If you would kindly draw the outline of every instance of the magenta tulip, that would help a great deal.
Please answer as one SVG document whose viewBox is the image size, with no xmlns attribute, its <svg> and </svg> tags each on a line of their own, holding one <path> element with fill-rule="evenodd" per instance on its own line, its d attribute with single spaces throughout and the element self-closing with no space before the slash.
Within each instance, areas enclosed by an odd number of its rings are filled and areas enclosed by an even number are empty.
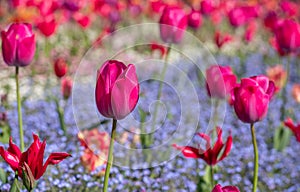
<svg viewBox="0 0 300 192">
<path fill-rule="evenodd" d="M 127 66 L 122 62 L 115 60 L 110 60 L 105 62 L 101 68 L 99 69 L 98 74 L 95 93 L 95 97 L 98 110 L 102 115 L 108 118 L 112 118 L 118 120 L 125 118 L 129 113 L 133 111 L 138 101 L 139 97 L 139 85 L 138 81 L 135 67 L 132 63 Z"/>
<path fill-rule="evenodd" d="M 258 17 L 259 13 L 259 8 L 256 6 L 243 6 L 241 7 L 237 7 L 233 9 L 228 13 L 228 17 L 231 25 L 235 27 L 237 27 L 243 25 L 247 23 L 252 19 Z"/>
<path fill-rule="evenodd" d="M 160 24 L 160 34 L 163 41 L 169 43 L 179 43 L 182 39 L 184 35 L 184 33 L 188 23 L 187 16 L 183 9 L 179 8 L 171 7 L 166 7 L 163 12 L 159 22 Z"/>
<path fill-rule="evenodd" d="M 232 90 L 236 85 L 237 83 L 237 79 L 236 75 L 232 72 L 232 70 L 230 66 L 224 66 L 214 65 L 212 66 L 206 70 L 206 85 L 207 91 L 209 96 L 221 99 L 226 99 L 230 97 L 230 94 Z"/>
<path fill-rule="evenodd" d="M 240 85 L 234 89 L 234 99 L 233 103 L 235 111 L 239 119 L 244 122 L 252 124 L 258 121 L 260 121 L 266 116 L 269 104 L 270 101 L 275 91 L 275 85 L 273 81 L 270 81 L 268 77 L 264 76 L 253 76 L 255 77 L 246 78 L 242 79 Z"/>
<path fill-rule="evenodd" d="M 200 4 L 201 9 L 201 13 L 204 15 L 208 15 L 212 13 L 215 9 L 214 2 L 213 0 L 202 0 Z"/>
<path fill-rule="evenodd" d="M 234 186 L 227 186 L 223 187 L 219 184 L 217 184 L 212 191 L 213 192 L 240 192 L 238 188 Z"/>
<path fill-rule="evenodd" d="M 200 12 L 193 10 L 192 10 L 190 14 L 188 16 L 188 23 L 189 27 L 194 28 L 192 29 L 197 29 L 201 26 L 202 22 L 202 18 Z"/>
<path fill-rule="evenodd" d="M 294 52 L 299 53 L 300 51 L 300 24 L 295 21 L 290 19 L 286 19 L 279 23 L 274 32 L 276 40 L 277 43 L 281 51 L 282 51 L 287 54 L 288 53 Z"/>
<path fill-rule="evenodd" d="M 2 52 L 5 63 L 9 66 L 18 66 L 20 67 L 29 65 L 32 60 L 34 56 L 36 47 L 35 42 L 35 35 L 33 34 L 31 25 L 26 23 L 15 23 L 10 25 L 7 31 L 3 31 L 1 32 L 2 42 Z"/>
</svg>

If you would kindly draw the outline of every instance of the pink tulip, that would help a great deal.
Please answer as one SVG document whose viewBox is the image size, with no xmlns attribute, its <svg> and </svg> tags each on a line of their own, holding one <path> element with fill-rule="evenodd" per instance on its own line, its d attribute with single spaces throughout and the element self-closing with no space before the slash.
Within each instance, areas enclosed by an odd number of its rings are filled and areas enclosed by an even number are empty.
<svg viewBox="0 0 300 192">
<path fill-rule="evenodd" d="M 243 25 L 247 23 L 252 19 L 258 17 L 259 13 L 259 10 L 257 6 L 244 6 L 242 7 L 237 7 L 233 9 L 228 13 L 228 17 L 231 25 L 235 27 L 237 27 Z"/>
<path fill-rule="evenodd" d="M 198 11 L 192 10 L 190 14 L 188 16 L 188 23 L 189 27 L 190 27 L 194 29 L 198 29 L 201 25 L 202 23 L 202 19 L 201 15 Z"/>
<path fill-rule="evenodd" d="M 45 18 L 37 24 L 37 27 L 44 36 L 49 37 L 55 33 L 56 31 L 57 26 L 57 22 L 56 22 L 54 17 L 52 16 L 48 16 Z"/>
<path fill-rule="evenodd" d="M 269 28 L 272 32 L 273 31 L 276 29 L 278 23 L 278 19 L 279 20 L 277 15 L 276 12 L 272 11 L 270 11 L 266 16 L 264 19 L 264 23 L 265 27 Z"/>
<path fill-rule="evenodd" d="M 225 99 L 230 96 L 232 89 L 236 86 L 237 82 L 237 78 L 233 72 L 230 66 L 224 66 L 214 65 L 212 66 L 206 70 L 206 85 L 207 91 L 209 96 L 221 99 Z"/>
<path fill-rule="evenodd" d="M 74 14 L 73 17 L 76 22 L 83 28 L 85 29 L 89 27 L 91 23 L 91 20 L 89 16 L 88 15 L 84 15 L 81 13 L 78 12 Z"/>
<path fill-rule="evenodd" d="M 208 15 L 212 13 L 215 9 L 213 0 L 202 0 L 200 4 L 201 12 L 203 15 Z"/>
<path fill-rule="evenodd" d="M 188 23 L 186 14 L 183 9 L 179 8 L 171 7 L 166 7 L 163 12 L 159 22 L 160 24 L 160 33 L 162 40 L 168 43 L 179 43 L 182 39 L 184 35 L 184 33 Z"/>
<path fill-rule="evenodd" d="M 276 41 L 281 51 L 282 51 L 287 54 L 293 52 L 299 53 L 300 51 L 300 24 L 293 20 L 289 19 L 285 19 L 279 24 L 278 25 L 274 31 Z"/>
<path fill-rule="evenodd" d="M 217 184 L 212 191 L 213 192 L 240 192 L 238 188 L 234 186 L 227 186 L 223 187 L 219 184 Z"/>
<path fill-rule="evenodd" d="M 95 93 L 95 97 L 98 110 L 102 115 L 108 118 L 112 118 L 118 120 L 125 118 L 128 114 L 132 112 L 136 105 L 138 101 L 139 97 L 139 86 L 135 68 L 134 64 L 130 64 L 127 66 L 123 63 L 119 61 L 114 60 L 110 60 L 105 62 L 101 68 L 99 69 L 98 74 Z"/>
<path fill-rule="evenodd" d="M 67 72 L 68 68 L 67 64 L 64 59 L 60 58 L 56 59 L 56 60 L 54 64 L 54 69 L 55 75 L 59 78 L 63 77 Z"/>
<path fill-rule="evenodd" d="M 67 77 L 66 77 L 62 79 L 61 84 L 61 91 L 64 98 L 64 99 L 68 99 L 71 96 L 72 88 L 73 83 L 71 78 Z"/>
<path fill-rule="evenodd" d="M 284 0 L 280 2 L 280 6 L 283 11 L 289 16 L 294 16 L 298 14 L 298 12 L 299 6 L 295 3 L 291 1 L 287 0 Z"/>
<path fill-rule="evenodd" d="M 30 24 L 19 23 L 15 23 L 10 25 L 7 31 L 3 31 L 1 32 L 2 42 L 2 52 L 5 63 L 9 66 L 25 66 L 29 65 L 32 60 L 34 56 L 36 47 L 35 42 L 35 36 L 32 31 L 32 28 Z"/>
<path fill-rule="evenodd" d="M 246 123 L 250 123 L 252 124 L 263 119 L 266 115 L 268 110 L 269 103 L 275 91 L 275 86 L 274 82 L 269 80 L 268 77 L 260 75 L 262 76 L 256 76 L 248 78 L 243 78 L 240 85 L 234 89 L 234 99 L 233 103 L 235 111 L 237 115 L 240 120 Z"/>
</svg>

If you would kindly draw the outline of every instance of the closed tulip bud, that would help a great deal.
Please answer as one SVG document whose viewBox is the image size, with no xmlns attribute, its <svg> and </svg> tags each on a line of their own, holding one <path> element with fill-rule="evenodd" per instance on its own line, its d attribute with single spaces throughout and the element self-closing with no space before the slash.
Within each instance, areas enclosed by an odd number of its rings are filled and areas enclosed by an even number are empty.
<svg viewBox="0 0 300 192">
<path fill-rule="evenodd" d="M 244 122 L 252 124 L 263 119 L 266 115 L 268 110 L 269 103 L 274 93 L 275 89 L 274 82 L 269 80 L 267 76 L 253 76 L 255 77 L 246 78 L 242 79 L 240 86 L 234 89 L 234 99 L 233 103 L 235 111 L 239 119 Z"/>
<path fill-rule="evenodd" d="M 125 118 L 135 107 L 138 101 L 139 97 L 139 86 L 135 68 L 134 64 L 130 64 L 127 66 L 123 63 L 119 61 L 114 60 L 110 60 L 105 62 L 101 68 L 99 69 L 98 74 L 95 93 L 95 97 L 98 110 L 102 115 L 108 118 L 112 118 L 118 120 Z"/>
<path fill-rule="evenodd" d="M 28 164 L 25 161 L 22 168 L 23 182 L 23 184 L 26 188 L 28 191 L 32 191 L 33 188 L 34 190 L 35 184 L 35 179 Z"/>
<path fill-rule="evenodd" d="M 299 53 L 300 51 L 300 24 L 290 19 L 286 19 L 279 23 L 274 32 L 277 44 L 284 53 L 289 53 L 294 52 Z"/>
<path fill-rule="evenodd" d="M 70 97 L 72 90 L 72 79 L 68 77 L 66 77 L 62 79 L 61 86 L 61 91 L 64 99 L 68 99 Z"/>
<path fill-rule="evenodd" d="M 169 43 L 180 43 L 184 35 L 184 33 L 188 23 L 187 16 L 184 10 L 180 8 L 170 7 L 166 7 L 163 12 L 159 22 L 160 24 L 160 35 L 163 41 Z"/>
<path fill-rule="evenodd" d="M 1 32 L 2 44 L 2 50 L 3 58 L 5 62 L 8 66 L 18 66 L 20 67 L 29 65 L 32 60 L 34 56 L 36 47 L 35 42 L 35 36 L 32 31 L 32 28 L 30 24 L 22 23 L 15 23 L 10 25 L 7 31 L 3 31 Z"/>
<path fill-rule="evenodd" d="M 64 59 L 60 58 L 56 59 L 56 60 L 54 64 L 54 69 L 55 75 L 59 78 L 64 77 L 67 72 L 68 68 L 67 64 Z"/>
<path fill-rule="evenodd" d="M 197 29 L 201 26 L 202 22 L 202 18 L 200 12 L 193 10 L 192 10 L 190 14 L 188 16 L 188 23 L 189 27 L 194 28 L 192 29 Z"/>
<path fill-rule="evenodd" d="M 227 66 L 224 66 L 214 65 L 212 66 L 206 70 L 206 86 L 208 94 L 211 97 L 222 99 L 226 99 L 229 98 L 232 90 L 236 85 L 237 83 L 237 78 L 233 72 L 232 71 L 231 67 Z"/>
</svg>

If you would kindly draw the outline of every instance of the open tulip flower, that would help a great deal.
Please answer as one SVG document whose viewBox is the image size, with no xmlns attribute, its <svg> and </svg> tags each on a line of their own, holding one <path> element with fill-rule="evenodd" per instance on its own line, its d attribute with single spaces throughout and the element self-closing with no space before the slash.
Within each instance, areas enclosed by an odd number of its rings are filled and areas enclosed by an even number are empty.
<svg viewBox="0 0 300 192">
<path fill-rule="evenodd" d="M 200 158 L 204 160 L 208 165 L 213 166 L 217 164 L 217 163 L 221 161 L 229 155 L 231 149 L 232 143 L 232 136 L 230 135 L 227 139 L 226 143 L 224 145 L 222 138 L 222 129 L 218 126 L 217 129 L 218 137 L 216 142 L 213 147 L 211 147 L 210 138 L 211 137 L 203 133 L 198 133 L 197 135 L 204 139 L 206 142 L 206 148 L 205 150 L 200 147 L 200 146 L 197 148 L 189 146 L 179 146 L 173 143 L 173 147 L 181 151 L 184 156 L 188 158 Z M 224 149 L 222 155 L 220 156 L 222 149 Z"/>
<path fill-rule="evenodd" d="M 30 24 L 24 23 L 14 23 L 9 26 L 9 27 L 7 31 L 3 31 L 1 32 L 2 42 L 2 50 L 3 58 L 5 62 L 8 66 L 17 66 L 21 67 L 29 65 L 32 60 L 34 56 L 36 47 L 35 42 L 35 36 L 32 31 L 32 27 Z"/>
<path fill-rule="evenodd" d="M 213 192 L 240 192 L 238 188 L 234 186 L 227 186 L 223 187 L 219 184 L 217 184 L 212 191 Z"/>
<path fill-rule="evenodd" d="M 33 134 L 34 141 L 31 145 L 26 151 L 22 153 L 19 148 L 12 141 L 11 137 L 9 143 L 9 147 L 6 151 L 1 145 L 0 150 L 0 154 L 2 157 L 10 166 L 14 171 L 18 171 L 18 174 L 22 179 L 24 174 L 33 176 L 36 181 L 44 174 L 46 170 L 48 165 L 54 165 L 59 163 L 63 160 L 71 155 L 67 153 L 51 153 L 45 163 L 43 163 L 45 147 L 46 147 L 46 141 L 41 142 L 37 135 Z M 27 164 L 30 169 L 31 173 L 23 173 L 24 167 L 26 171 Z"/>
<path fill-rule="evenodd" d="M 273 81 L 270 81 L 268 77 L 260 75 L 262 76 L 254 76 L 249 78 L 245 78 L 241 79 L 241 84 L 234 89 L 234 108 L 237 115 L 240 120 L 246 123 L 254 123 L 262 120 L 266 116 L 268 109 L 269 103 L 272 98 L 275 91 L 275 85 Z"/>
<path fill-rule="evenodd" d="M 300 124 L 296 125 L 291 118 L 289 118 L 284 122 L 285 126 L 286 126 L 292 131 L 295 136 L 297 141 L 300 142 Z"/>
</svg>

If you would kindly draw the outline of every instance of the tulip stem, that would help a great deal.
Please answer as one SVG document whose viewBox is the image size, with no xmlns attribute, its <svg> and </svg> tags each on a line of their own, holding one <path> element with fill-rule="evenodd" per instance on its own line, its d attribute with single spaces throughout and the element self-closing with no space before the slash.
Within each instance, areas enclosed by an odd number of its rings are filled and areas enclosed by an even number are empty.
<svg viewBox="0 0 300 192">
<path fill-rule="evenodd" d="M 67 136 L 67 131 L 64 119 L 64 112 L 63 108 L 59 105 L 59 100 L 57 99 L 55 99 L 56 108 L 59 119 L 61 129 L 63 130 L 65 136 Z"/>
<path fill-rule="evenodd" d="M 212 190 L 214 187 L 214 170 L 212 164 L 210 167 L 210 172 L 211 184 Z"/>
<path fill-rule="evenodd" d="M 108 158 L 107 162 L 107 166 L 106 166 L 104 182 L 103 188 L 103 192 L 107 192 L 109 176 L 110 174 L 110 169 L 112 165 L 113 161 L 113 157 L 114 141 L 116 132 L 117 120 L 115 119 L 113 119 L 112 128 L 110 143 Z"/>
<path fill-rule="evenodd" d="M 253 183 L 253 187 L 252 192 L 256 192 L 257 190 L 258 174 L 258 158 L 259 158 L 257 145 L 255 131 L 254 125 L 252 122 L 251 127 L 252 140 L 254 152 L 254 170 Z"/>
<path fill-rule="evenodd" d="M 163 69 L 161 75 L 161 81 L 159 83 L 159 87 L 157 97 L 157 101 L 159 101 L 161 97 L 162 93 L 163 83 L 167 69 L 168 65 L 169 53 L 171 49 L 172 44 L 170 44 L 167 49 L 167 50 L 164 63 Z M 158 111 L 158 104 L 156 104 L 154 109 L 153 118 L 152 128 L 151 131 L 154 131 L 154 128 L 156 124 L 156 120 Z M 152 143 L 152 138 L 148 139 L 150 140 L 149 145 Z M 149 147 L 148 145 L 147 147 Z"/>
<path fill-rule="evenodd" d="M 24 144 L 23 129 L 22 116 L 21 107 L 21 103 L 19 87 L 19 68 L 17 65 L 16 68 L 15 78 L 16 84 L 16 91 L 17 101 L 18 117 L 19 130 L 20 138 L 20 148 L 23 153 L 24 150 Z"/>
</svg>

